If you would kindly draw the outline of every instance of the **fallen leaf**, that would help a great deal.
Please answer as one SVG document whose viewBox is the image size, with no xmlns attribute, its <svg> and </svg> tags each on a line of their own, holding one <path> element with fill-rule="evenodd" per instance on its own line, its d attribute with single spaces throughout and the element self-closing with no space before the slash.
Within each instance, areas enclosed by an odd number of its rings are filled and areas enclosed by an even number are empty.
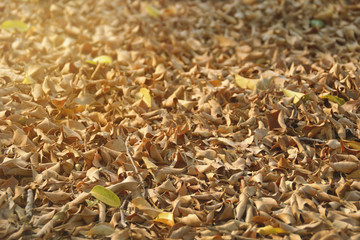
<svg viewBox="0 0 360 240">
<path fill-rule="evenodd" d="M 16 30 L 22 32 L 24 32 L 28 30 L 28 28 L 27 24 L 19 20 L 5 20 L 0 26 L 0 28 L 7 30 Z"/>
<path fill-rule="evenodd" d="M 102 64 L 112 64 L 112 58 L 110 56 L 104 55 L 100 55 L 102 56 L 95 57 L 95 58 L 91 60 L 87 60 L 86 62 L 93 65 Z"/>
<path fill-rule="evenodd" d="M 256 86 L 260 81 L 260 79 L 252 79 L 243 77 L 237 74 L 235 76 L 235 81 L 237 85 L 241 88 L 250 89 L 250 90 L 254 90 Z"/>
<path fill-rule="evenodd" d="M 161 14 L 160 11 L 151 5 L 146 3 L 145 6 L 145 8 L 149 16 L 156 18 L 158 18 L 160 15 Z"/>
<path fill-rule="evenodd" d="M 301 98 L 302 99 L 305 95 L 306 94 L 301 93 L 286 89 L 282 89 L 282 90 L 285 95 L 285 96 L 290 97 L 294 98 L 293 99 L 293 103 L 295 104 L 299 102 Z"/>
<path fill-rule="evenodd" d="M 92 195 L 93 196 L 100 201 L 101 201 L 110 206 L 115 207 L 119 207 L 121 204 L 120 200 L 116 194 L 110 190 L 105 188 L 105 187 L 98 185 L 97 185 L 93 187 L 93 188 L 90 192 Z"/>
<path fill-rule="evenodd" d="M 340 105 L 346 104 L 345 103 L 346 101 L 342 98 L 328 94 L 321 96 L 321 98 L 330 100 L 331 101 Z"/>
<path fill-rule="evenodd" d="M 140 90 L 140 94 L 141 93 L 144 100 L 148 107 L 151 108 L 152 104 L 151 96 L 149 90 L 145 88 L 141 88 Z"/>
<path fill-rule="evenodd" d="M 270 225 L 266 225 L 268 226 L 262 227 L 257 229 L 257 233 L 258 233 L 265 236 L 273 234 L 285 234 L 288 232 L 286 231 L 281 228 L 274 228 L 274 227 Z"/>
<path fill-rule="evenodd" d="M 175 224 L 174 222 L 173 215 L 172 213 L 164 212 L 160 213 L 154 220 L 155 222 L 159 222 L 167 225 L 171 227 Z"/>
</svg>

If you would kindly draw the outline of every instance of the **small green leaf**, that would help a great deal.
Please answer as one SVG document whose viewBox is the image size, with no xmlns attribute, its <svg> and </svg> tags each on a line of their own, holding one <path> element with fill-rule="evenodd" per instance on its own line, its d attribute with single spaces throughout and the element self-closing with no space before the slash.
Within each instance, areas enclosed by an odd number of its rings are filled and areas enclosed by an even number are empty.
<svg viewBox="0 0 360 240">
<path fill-rule="evenodd" d="M 145 4 L 146 12 L 147 10 L 148 15 L 155 18 L 159 17 L 160 13 L 161 14 L 159 10 L 149 4 Z"/>
<path fill-rule="evenodd" d="M 24 32 L 28 30 L 28 28 L 27 24 L 19 20 L 6 20 L 1 24 L 0 28 L 7 30 L 13 30 L 15 29 L 21 32 Z"/>
<path fill-rule="evenodd" d="M 102 56 L 99 56 L 91 60 L 87 60 L 86 62 L 93 65 L 97 65 L 98 63 L 103 64 L 112 64 L 112 58 L 110 56 L 104 55 L 100 55 Z"/>
<path fill-rule="evenodd" d="M 295 104 L 300 101 L 300 99 L 304 97 L 305 96 L 306 96 L 305 94 L 293 91 L 286 89 L 284 89 L 282 90 L 284 94 L 288 97 L 293 97 L 293 103 Z"/>
<path fill-rule="evenodd" d="M 119 207 L 121 204 L 120 200 L 116 194 L 110 190 L 105 188 L 105 187 L 98 185 L 97 185 L 93 187 L 93 188 L 90 192 L 95 198 L 110 206 L 115 207 Z"/>
<path fill-rule="evenodd" d="M 325 24 L 324 23 L 322 20 L 314 19 L 310 22 L 311 27 L 318 28 L 318 29 L 324 27 Z"/>
<path fill-rule="evenodd" d="M 98 204 L 99 200 L 97 199 L 93 200 L 87 199 L 85 199 L 85 201 L 89 207 L 93 207 Z"/>
<path fill-rule="evenodd" d="M 320 97 L 323 99 L 328 99 L 328 100 L 338 104 L 341 105 L 345 104 L 346 101 L 342 98 L 328 94 Z"/>
</svg>

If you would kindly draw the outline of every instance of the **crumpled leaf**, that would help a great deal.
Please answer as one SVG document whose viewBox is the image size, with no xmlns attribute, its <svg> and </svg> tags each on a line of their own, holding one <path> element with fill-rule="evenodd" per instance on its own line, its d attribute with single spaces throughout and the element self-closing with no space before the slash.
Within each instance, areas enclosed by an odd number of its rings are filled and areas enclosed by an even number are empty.
<svg viewBox="0 0 360 240">
<path fill-rule="evenodd" d="M 94 235 L 103 237 L 108 236 L 114 233 L 115 232 L 113 228 L 108 224 L 103 223 L 99 223 L 91 228 L 87 233 L 89 236 L 93 236 Z"/>
<path fill-rule="evenodd" d="M 93 187 L 93 188 L 90 192 L 95 198 L 101 201 L 110 206 L 115 207 L 119 207 L 121 204 L 120 200 L 116 194 L 110 190 L 105 188 L 105 187 L 98 185 L 97 185 Z"/>
<path fill-rule="evenodd" d="M 133 205 L 141 211 L 147 214 L 153 218 L 156 218 L 161 212 L 161 211 L 153 207 L 149 204 L 147 200 L 142 197 L 139 197 L 135 198 L 131 201 Z"/>
<path fill-rule="evenodd" d="M 174 221 L 173 214 L 168 212 L 163 212 L 159 214 L 154 220 L 155 222 L 159 222 L 167 225 L 171 227 L 175 224 Z"/>
</svg>

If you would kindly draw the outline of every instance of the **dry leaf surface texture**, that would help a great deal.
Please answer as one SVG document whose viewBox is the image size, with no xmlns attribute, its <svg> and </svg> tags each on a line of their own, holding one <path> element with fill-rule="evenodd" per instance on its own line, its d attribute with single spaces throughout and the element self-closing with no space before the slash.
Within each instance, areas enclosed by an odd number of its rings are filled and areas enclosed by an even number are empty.
<svg viewBox="0 0 360 240">
<path fill-rule="evenodd" d="M 354 0 L 272 0 L 186 1 L 64 0 L 54 1 L 32 0 L 18 0 L 0 2 L 0 219 L 0 239 L 317 239 L 360 239 L 360 146 L 359 76 L 360 4 Z"/>
</svg>

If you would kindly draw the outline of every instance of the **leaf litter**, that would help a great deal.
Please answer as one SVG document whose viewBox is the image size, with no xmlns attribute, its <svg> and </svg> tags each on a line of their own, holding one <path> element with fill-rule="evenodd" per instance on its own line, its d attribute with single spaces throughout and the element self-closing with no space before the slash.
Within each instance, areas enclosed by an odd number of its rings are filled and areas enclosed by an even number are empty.
<svg viewBox="0 0 360 240">
<path fill-rule="evenodd" d="M 355 1 L 169 1 L 55 1 L 35 1 L 0 2 L 2 12 L 0 30 L 1 57 L 0 68 L 0 239 L 47 239 L 221 239 L 359 239 L 360 233 L 359 107 L 359 4 Z"/>
</svg>

